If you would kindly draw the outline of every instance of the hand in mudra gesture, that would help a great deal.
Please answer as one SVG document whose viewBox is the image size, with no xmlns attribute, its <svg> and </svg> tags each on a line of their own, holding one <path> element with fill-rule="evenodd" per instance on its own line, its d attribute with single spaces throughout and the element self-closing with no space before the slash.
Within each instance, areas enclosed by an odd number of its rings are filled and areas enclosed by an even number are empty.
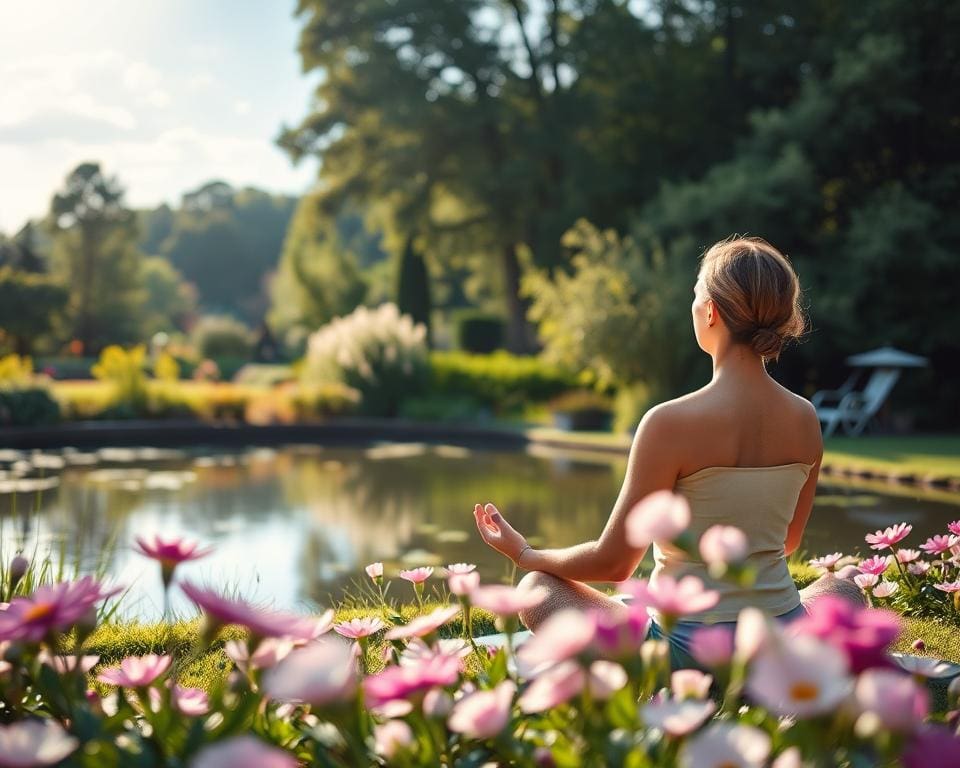
<svg viewBox="0 0 960 768">
<path fill-rule="evenodd" d="M 486 505 L 476 504 L 474 511 L 477 527 L 484 542 L 516 563 L 523 552 L 528 546 L 525 538 L 512 527 L 503 517 L 493 503 L 487 503 Z"/>
</svg>

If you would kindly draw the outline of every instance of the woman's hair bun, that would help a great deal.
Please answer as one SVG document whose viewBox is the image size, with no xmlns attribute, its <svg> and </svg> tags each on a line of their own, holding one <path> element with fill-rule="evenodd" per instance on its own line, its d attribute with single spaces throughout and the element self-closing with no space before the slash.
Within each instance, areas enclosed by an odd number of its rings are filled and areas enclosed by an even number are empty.
<svg viewBox="0 0 960 768">
<path fill-rule="evenodd" d="M 768 357 L 775 358 L 779 355 L 785 341 L 783 336 L 775 330 L 768 328 L 758 328 L 753 333 L 750 339 L 750 345 L 754 352 L 766 358 Z"/>
</svg>

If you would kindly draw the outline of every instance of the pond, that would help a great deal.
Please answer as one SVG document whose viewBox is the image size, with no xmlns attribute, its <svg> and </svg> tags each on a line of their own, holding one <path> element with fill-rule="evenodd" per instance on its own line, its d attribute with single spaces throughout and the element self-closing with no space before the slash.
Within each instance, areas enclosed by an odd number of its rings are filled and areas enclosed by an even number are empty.
<svg viewBox="0 0 960 768">
<path fill-rule="evenodd" d="M 128 617 L 155 618 L 162 614 L 162 590 L 156 566 L 131 549 L 135 534 L 183 534 L 216 547 L 211 557 L 182 566 L 181 576 L 230 589 L 251 599 L 280 608 L 318 608 L 365 588 L 364 564 L 384 560 L 389 575 L 402 567 L 463 561 L 475 562 L 488 582 L 509 575 L 509 563 L 480 543 L 471 514 L 475 502 L 494 501 L 533 544 L 568 545 L 597 536 L 617 495 L 625 467 L 625 457 L 567 453 L 534 446 L 525 453 L 474 449 L 452 445 L 385 444 L 368 447 L 289 446 L 226 453 L 209 450 L 106 449 L 93 453 L 0 455 L 0 555 L 6 560 L 17 547 L 90 569 L 100 561 L 116 583 L 129 587 L 121 612 Z M 909 540 L 915 546 L 960 516 L 960 496 L 925 497 L 921 492 L 849 485 L 822 478 L 804 545 L 810 554 L 864 549 L 863 533 L 904 519 L 916 528 Z M 192 613 L 183 595 L 173 594 L 173 609 Z M 392 585 L 396 595 L 408 598 L 406 582 Z"/>
</svg>

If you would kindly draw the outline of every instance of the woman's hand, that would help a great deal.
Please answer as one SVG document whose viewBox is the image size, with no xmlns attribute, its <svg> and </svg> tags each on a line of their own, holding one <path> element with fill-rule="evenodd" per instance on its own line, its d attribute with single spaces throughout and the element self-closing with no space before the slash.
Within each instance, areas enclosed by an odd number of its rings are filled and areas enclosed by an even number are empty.
<svg viewBox="0 0 960 768">
<path fill-rule="evenodd" d="M 474 512 L 477 526 L 481 536 L 487 544 L 516 563 L 527 546 L 525 538 L 511 527 L 492 503 L 487 503 L 484 507 L 476 503 Z"/>
</svg>

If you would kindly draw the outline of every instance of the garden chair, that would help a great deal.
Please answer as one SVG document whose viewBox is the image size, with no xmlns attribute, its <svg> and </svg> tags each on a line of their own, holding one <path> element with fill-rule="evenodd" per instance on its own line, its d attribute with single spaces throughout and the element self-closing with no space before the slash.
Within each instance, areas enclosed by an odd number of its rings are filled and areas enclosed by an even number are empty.
<svg viewBox="0 0 960 768">
<path fill-rule="evenodd" d="M 901 368 L 876 368 L 872 373 L 864 389 L 860 391 L 852 389 L 857 374 L 852 375 L 840 390 L 821 390 L 814 394 L 812 401 L 820 420 L 824 425 L 823 436 L 831 436 L 839 425 L 848 436 L 859 436 L 880 409 L 888 397 L 900 375 Z M 828 406 L 823 403 L 833 401 L 836 405 Z"/>
</svg>

